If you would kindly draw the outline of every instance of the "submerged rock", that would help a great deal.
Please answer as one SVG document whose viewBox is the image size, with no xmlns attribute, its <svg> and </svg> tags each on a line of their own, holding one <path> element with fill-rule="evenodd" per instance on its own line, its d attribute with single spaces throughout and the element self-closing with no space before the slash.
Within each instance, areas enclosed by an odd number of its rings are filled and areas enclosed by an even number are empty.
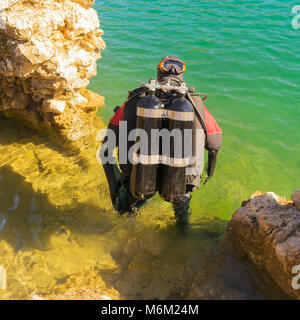
<svg viewBox="0 0 300 320">
<path fill-rule="evenodd" d="M 4 267 L 2 266 L 0 266 L 0 289 L 2 290 L 6 290 L 6 271 Z"/>
<path fill-rule="evenodd" d="M 48 0 L 44 1 L 30 0 L 7 0 L 1 5 L 0 18 L 0 113 L 8 117 L 15 117 L 34 128 L 55 132 L 69 140 L 76 140 L 92 133 L 96 117 L 95 109 L 104 105 L 104 98 L 88 91 L 86 87 L 89 83 L 89 79 L 97 75 L 97 66 L 96 61 L 101 58 L 101 50 L 105 49 L 105 44 L 102 38 L 103 32 L 100 27 L 97 11 L 92 8 L 94 1 L 78 0 Z"/>
<path fill-rule="evenodd" d="M 42 297 L 46 300 L 120 300 L 120 293 L 114 288 L 106 284 L 106 283 L 102 278 L 100 274 L 100 270 L 96 267 L 92 267 L 94 268 L 85 269 L 77 273 L 70 276 L 64 283 L 54 286 L 52 290 L 52 294 Z"/>
<path fill-rule="evenodd" d="M 39 301 L 46 300 L 41 297 L 37 295 L 33 295 L 30 300 L 37 300 Z"/>
<path fill-rule="evenodd" d="M 300 265 L 300 213 L 297 204 L 280 197 L 273 193 L 268 193 L 264 194 L 257 192 L 252 195 L 248 201 L 243 202 L 242 207 L 235 212 L 229 225 L 229 232 L 235 242 L 250 258 L 254 264 L 271 276 L 282 290 L 290 297 L 296 299 L 300 299 L 300 291 L 295 284 L 298 276 L 295 272 L 296 267 Z M 293 197 L 294 201 L 298 199 L 294 193 Z"/>
</svg>

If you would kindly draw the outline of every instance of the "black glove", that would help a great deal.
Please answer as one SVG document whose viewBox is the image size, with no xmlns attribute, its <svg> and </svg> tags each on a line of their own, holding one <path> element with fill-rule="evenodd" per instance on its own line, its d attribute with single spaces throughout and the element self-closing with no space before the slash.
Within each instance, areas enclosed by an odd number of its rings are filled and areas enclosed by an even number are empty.
<svg viewBox="0 0 300 320">
<path fill-rule="evenodd" d="M 216 167 L 218 151 L 212 150 L 213 151 L 209 151 L 208 156 L 208 167 L 207 171 L 208 179 L 210 179 L 213 175 Z"/>
<path fill-rule="evenodd" d="M 218 150 L 210 150 L 208 154 L 208 161 L 207 176 L 204 182 L 204 186 L 208 181 L 210 179 L 211 179 L 214 173 L 216 167 L 217 161 Z"/>
</svg>

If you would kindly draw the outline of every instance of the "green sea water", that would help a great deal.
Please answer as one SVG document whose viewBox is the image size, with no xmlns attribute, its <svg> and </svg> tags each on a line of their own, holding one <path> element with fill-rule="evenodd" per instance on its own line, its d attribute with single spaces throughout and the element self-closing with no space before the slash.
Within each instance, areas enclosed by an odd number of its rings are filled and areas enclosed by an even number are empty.
<svg viewBox="0 0 300 320">
<path fill-rule="evenodd" d="M 248 1 L 228 0 L 214 1 L 170 0 L 136 1 L 96 0 L 96 7 L 99 13 L 107 47 L 99 64 L 99 75 L 92 80 L 90 87 L 106 97 L 106 107 L 100 114 L 107 122 L 113 114 L 112 110 L 115 105 L 122 104 L 127 97 L 126 90 L 131 90 L 139 86 L 139 82 L 156 76 L 156 64 L 166 55 L 176 55 L 187 63 L 185 80 L 199 92 L 205 92 L 209 98 L 205 103 L 223 129 L 224 142 L 214 180 L 194 195 L 193 204 L 195 215 L 216 214 L 227 221 L 241 202 L 258 189 L 264 192 L 272 191 L 289 198 L 293 190 L 299 188 L 300 172 L 300 30 L 294 30 L 291 24 L 292 18 L 291 11 L 296 2 L 271 0 L 259 1 Z"/>
</svg>

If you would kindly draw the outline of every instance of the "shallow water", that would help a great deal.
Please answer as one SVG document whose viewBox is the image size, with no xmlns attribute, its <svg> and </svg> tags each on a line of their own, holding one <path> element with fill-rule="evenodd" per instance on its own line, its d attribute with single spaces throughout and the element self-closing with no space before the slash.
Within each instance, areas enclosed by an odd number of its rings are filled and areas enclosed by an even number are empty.
<svg viewBox="0 0 300 320">
<path fill-rule="evenodd" d="M 117 298 L 145 299 L 184 298 L 253 299 L 285 297 L 277 288 L 264 282 L 246 259 L 238 260 L 235 253 L 224 239 L 227 222 L 211 215 L 193 218 L 189 234 L 183 235 L 175 228 L 170 205 L 157 198 L 147 204 L 142 210 L 142 215 L 136 219 L 117 216 L 112 209 L 107 186 L 102 168 L 98 165 L 95 159 L 96 144 L 91 141 L 85 141 L 85 147 L 79 156 L 55 144 L 45 137 L 10 120 L 0 118 L 1 131 L 0 137 L 0 265 L 5 268 L 7 275 L 7 290 L 0 290 L 0 299 L 29 299 L 35 296 L 57 299 L 67 292 L 69 297 L 79 297 L 78 293 L 85 289 L 94 290 L 97 294 Z"/>
<path fill-rule="evenodd" d="M 224 129 L 224 144 L 214 180 L 195 193 L 192 202 L 193 213 L 190 232 L 184 236 L 175 229 L 170 206 L 156 197 L 143 208 L 141 217 L 136 219 L 118 218 L 112 209 L 104 174 L 95 159 L 96 141 L 87 141 L 80 157 L 32 131 L 7 119 L 0 119 L 0 265 L 5 267 L 7 274 L 7 290 L 0 290 L 0 299 L 22 299 L 37 295 L 45 297 L 83 288 L 93 288 L 114 298 L 180 298 L 259 299 L 284 297 L 277 287 L 262 278 L 245 258 L 238 258 L 225 238 L 225 230 L 234 210 L 255 190 L 274 191 L 289 198 L 293 189 L 299 188 L 299 153 L 300 141 L 299 122 L 300 118 L 298 81 L 300 77 L 299 58 L 300 31 L 293 30 L 290 26 L 292 1 L 165 1 L 95 1 L 102 21 L 107 47 L 99 64 L 101 73 L 91 82 L 91 88 L 106 97 L 106 107 L 99 112 L 107 122 L 112 113 L 112 107 L 126 99 L 126 90 L 135 88 L 140 80 L 146 80 L 155 75 L 155 65 L 166 54 L 178 55 L 187 62 L 188 70 L 186 76 L 188 83 L 209 95 L 207 105 Z"/>
</svg>

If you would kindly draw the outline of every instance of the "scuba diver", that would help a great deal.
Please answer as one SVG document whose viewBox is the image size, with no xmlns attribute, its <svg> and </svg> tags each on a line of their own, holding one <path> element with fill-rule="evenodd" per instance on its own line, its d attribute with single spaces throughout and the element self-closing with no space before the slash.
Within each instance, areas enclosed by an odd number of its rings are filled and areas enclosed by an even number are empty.
<svg viewBox="0 0 300 320">
<path fill-rule="evenodd" d="M 137 215 L 141 206 L 158 191 L 162 199 L 172 203 L 176 220 L 179 225 L 187 225 L 191 214 L 190 205 L 191 193 L 200 187 L 202 172 L 204 165 L 204 150 L 208 150 L 208 158 L 207 175 L 204 183 L 213 176 L 216 166 L 218 153 L 222 144 L 222 130 L 202 102 L 208 97 L 204 94 L 195 93 L 193 87 L 187 87 L 183 77 L 186 67 L 185 63 L 173 56 L 166 56 L 157 66 L 157 80 L 152 79 L 147 83 L 141 83 L 141 87 L 130 92 L 128 97 L 122 107 L 118 106 L 114 109 L 115 114 L 110 121 L 108 127 L 115 135 L 116 139 L 115 143 L 118 150 L 118 161 L 102 162 L 108 182 L 113 206 L 119 214 L 127 213 L 133 215 Z M 165 135 L 160 133 L 171 132 L 175 129 L 181 133 L 190 132 L 183 139 L 176 141 L 169 136 L 168 149 L 161 145 Z M 100 150 L 101 156 L 116 160 L 111 149 L 108 145 L 109 138 L 107 134 L 102 141 L 102 145 Z M 130 132 L 135 129 L 143 129 L 148 135 L 134 139 L 128 139 Z M 131 161 L 120 161 L 121 157 L 120 148 L 126 149 L 126 160 L 131 157 Z M 189 144 L 187 155 L 183 153 L 184 146 L 177 152 L 175 147 Z M 138 141 L 140 148 L 132 148 Z M 122 133 L 120 127 L 126 124 Z M 151 135 L 151 131 L 159 135 Z M 148 147 L 150 142 L 152 148 Z"/>
</svg>

